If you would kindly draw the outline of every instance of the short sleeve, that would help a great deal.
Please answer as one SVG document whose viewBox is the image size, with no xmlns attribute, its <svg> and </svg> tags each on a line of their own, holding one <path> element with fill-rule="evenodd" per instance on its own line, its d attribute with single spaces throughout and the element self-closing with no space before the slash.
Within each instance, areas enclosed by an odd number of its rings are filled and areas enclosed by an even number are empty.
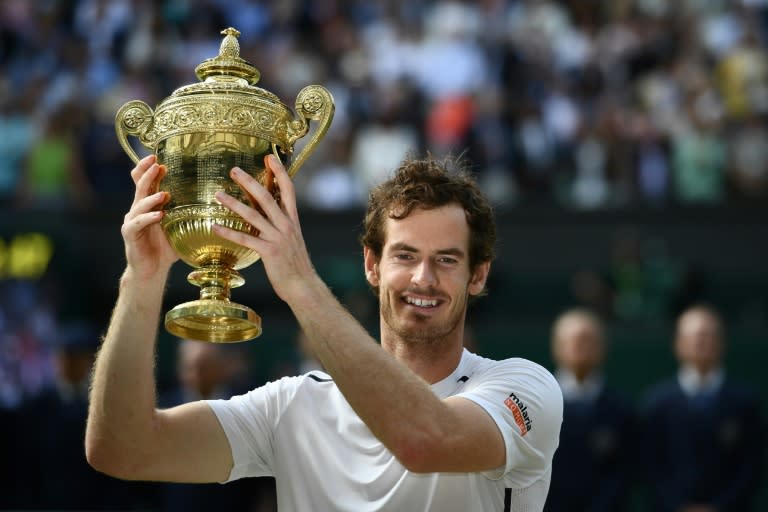
<svg viewBox="0 0 768 512">
<path fill-rule="evenodd" d="M 518 358 L 500 361 L 475 375 L 468 381 L 469 385 L 459 396 L 477 403 L 494 419 L 504 439 L 506 451 L 506 463 L 504 467 L 484 474 L 491 479 L 507 478 L 517 486 L 525 488 L 539 480 L 551 470 L 552 459 L 558 444 L 563 415 L 563 398 L 559 385 L 551 373 L 536 363 Z"/>
<path fill-rule="evenodd" d="M 226 482 L 246 477 L 271 476 L 274 457 L 274 433 L 280 420 L 282 410 L 286 407 L 296 390 L 298 378 L 293 377 L 271 382 L 245 394 L 233 397 L 227 400 L 211 400 L 207 401 L 218 419 L 227 437 L 232 452 L 233 466 Z"/>
</svg>

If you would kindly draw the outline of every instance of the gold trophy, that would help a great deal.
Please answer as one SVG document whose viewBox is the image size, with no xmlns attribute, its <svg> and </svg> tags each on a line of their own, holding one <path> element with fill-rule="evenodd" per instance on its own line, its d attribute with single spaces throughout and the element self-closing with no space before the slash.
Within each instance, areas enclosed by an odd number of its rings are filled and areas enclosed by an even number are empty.
<svg viewBox="0 0 768 512">
<path fill-rule="evenodd" d="M 214 197 L 215 191 L 222 190 L 251 206 L 251 201 L 229 177 L 230 168 L 238 166 L 258 180 L 277 197 L 272 175 L 264 168 L 264 157 L 271 153 L 277 156 L 286 166 L 292 178 L 328 130 L 334 114 L 334 100 L 326 88 L 316 85 L 307 86 L 299 92 L 295 104 L 297 116 L 272 93 L 256 86 L 261 74 L 254 66 L 239 56 L 238 30 L 226 28 L 218 56 L 205 60 L 194 70 L 201 82 L 180 87 L 153 110 L 142 100 L 129 101 L 117 111 L 115 123 L 117 137 L 122 147 L 136 164 L 140 159 L 128 140 L 128 136 L 136 136 L 140 143 L 156 154 L 158 163 L 168 168 L 158 188 L 171 194 L 161 225 L 170 243 L 181 259 L 195 269 L 188 275 L 188 281 L 201 288 L 200 299 L 181 304 L 168 311 L 165 317 L 165 328 L 176 336 L 218 343 L 246 341 L 261 335 L 261 319 L 251 308 L 230 301 L 230 289 L 242 285 L 245 281 L 238 271 L 256 262 L 261 257 L 257 252 L 230 242 L 214 234 L 211 227 L 216 224 L 256 235 L 256 230 L 239 216 L 217 202 Z M 308 133 L 310 121 L 317 121 L 312 136 L 296 157 L 292 159 L 294 144 Z"/>
</svg>

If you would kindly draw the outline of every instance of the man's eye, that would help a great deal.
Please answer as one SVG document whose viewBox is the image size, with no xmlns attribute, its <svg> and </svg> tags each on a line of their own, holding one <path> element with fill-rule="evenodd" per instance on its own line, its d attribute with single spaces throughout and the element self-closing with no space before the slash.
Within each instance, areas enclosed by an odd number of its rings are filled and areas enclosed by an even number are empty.
<svg viewBox="0 0 768 512">
<path fill-rule="evenodd" d="M 399 253 L 395 255 L 396 260 L 397 259 L 404 260 L 410 260 L 414 257 L 410 254 L 406 253 Z"/>
<path fill-rule="evenodd" d="M 457 260 L 455 258 L 447 257 L 443 257 L 438 260 L 438 261 L 442 263 L 449 264 L 453 264 L 457 263 Z"/>
</svg>

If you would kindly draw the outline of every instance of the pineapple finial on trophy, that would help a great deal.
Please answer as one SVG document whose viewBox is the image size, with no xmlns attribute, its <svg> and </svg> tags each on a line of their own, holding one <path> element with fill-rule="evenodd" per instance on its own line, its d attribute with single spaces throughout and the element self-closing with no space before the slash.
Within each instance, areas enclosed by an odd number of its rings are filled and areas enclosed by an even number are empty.
<svg viewBox="0 0 768 512">
<path fill-rule="evenodd" d="M 240 32 L 232 27 L 230 27 L 221 31 L 221 34 L 225 36 L 220 46 L 219 54 L 224 56 L 239 58 L 240 48 L 239 43 L 237 38 L 240 36 Z"/>
</svg>

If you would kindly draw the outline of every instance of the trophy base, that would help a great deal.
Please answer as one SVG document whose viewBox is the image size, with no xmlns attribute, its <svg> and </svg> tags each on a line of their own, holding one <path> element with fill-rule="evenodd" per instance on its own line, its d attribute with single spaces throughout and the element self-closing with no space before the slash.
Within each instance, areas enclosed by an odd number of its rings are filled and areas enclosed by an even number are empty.
<svg viewBox="0 0 768 512">
<path fill-rule="evenodd" d="M 246 341 L 258 337 L 261 333 L 261 318 L 251 309 L 243 305 L 219 299 L 201 299 L 181 304 L 168 311 L 165 317 L 165 327 L 167 331 L 181 338 L 191 339 L 215 343 L 232 343 Z"/>
</svg>

